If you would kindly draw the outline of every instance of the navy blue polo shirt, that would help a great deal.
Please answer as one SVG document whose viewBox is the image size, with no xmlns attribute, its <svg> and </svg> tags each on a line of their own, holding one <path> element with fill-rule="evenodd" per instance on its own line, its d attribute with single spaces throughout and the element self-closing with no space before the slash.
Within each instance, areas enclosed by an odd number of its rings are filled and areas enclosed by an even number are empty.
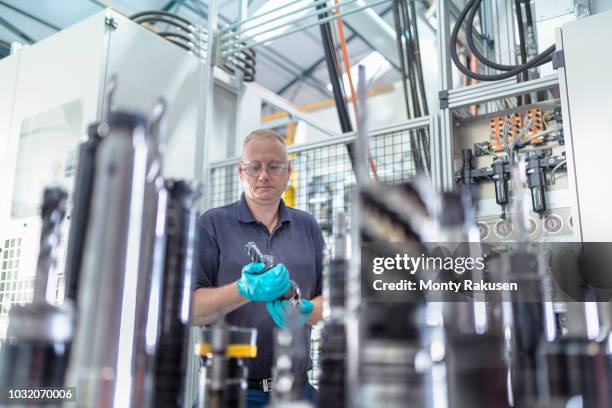
<svg viewBox="0 0 612 408">
<path fill-rule="evenodd" d="M 291 278 L 298 284 L 303 298 L 311 299 L 322 294 L 322 275 L 324 242 L 320 228 L 314 218 L 306 212 L 287 207 L 282 199 L 279 205 L 278 222 L 271 234 L 264 224 L 256 220 L 248 207 L 243 193 L 239 201 L 225 206 L 209 210 L 198 219 L 198 232 L 199 266 L 195 281 L 195 288 L 220 287 L 239 280 L 243 266 L 251 262 L 245 250 L 245 244 L 250 241 L 254 241 L 262 253 L 272 255 L 277 263 L 283 263 L 287 268 Z M 274 359 L 274 330 L 276 326 L 266 308 L 264 302 L 249 302 L 226 315 L 229 324 L 244 327 L 253 327 L 257 329 L 257 358 L 245 360 L 251 379 L 271 378 Z M 310 349 L 310 327 L 307 323 L 302 329 L 304 342 L 303 373 L 311 368 Z"/>
</svg>

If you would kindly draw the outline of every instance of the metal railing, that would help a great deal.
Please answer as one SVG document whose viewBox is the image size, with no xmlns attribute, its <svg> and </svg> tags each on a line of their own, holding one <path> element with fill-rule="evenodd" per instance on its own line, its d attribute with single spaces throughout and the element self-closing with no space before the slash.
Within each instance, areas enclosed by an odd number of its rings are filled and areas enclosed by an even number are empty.
<svg viewBox="0 0 612 408">
<path fill-rule="evenodd" d="M 347 7 L 358 0 L 344 0 L 332 5 L 327 5 L 322 1 L 310 3 L 305 6 L 289 12 L 269 18 L 248 27 L 240 27 L 245 24 L 272 14 L 291 5 L 299 5 L 297 0 L 283 5 L 260 15 L 254 16 L 237 23 L 227 26 L 221 33 L 221 50 L 224 57 L 251 48 L 258 46 L 269 41 L 293 34 L 345 16 L 350 15 L 387 2 L 390 0 L 381 0 L 364 5 L 356 4 L 352 7 Z M 289 31 L 280 32 L 262 40 L 256 38 L 263 34 L 272 33 L 282 28 L 297 26 Z M 269 26 L 253 35 L 245 36 L 246 32 Z M 319 19 L 309 23 L 303 24 L 307 19 Z M 289 21 L 278 23 L 279 19 L 289 18 Z M 303 16 L 301 12 L 309 9 L 313 9 Z M 318 10 L 316 6 L 323 6 Z"/>
</svg>

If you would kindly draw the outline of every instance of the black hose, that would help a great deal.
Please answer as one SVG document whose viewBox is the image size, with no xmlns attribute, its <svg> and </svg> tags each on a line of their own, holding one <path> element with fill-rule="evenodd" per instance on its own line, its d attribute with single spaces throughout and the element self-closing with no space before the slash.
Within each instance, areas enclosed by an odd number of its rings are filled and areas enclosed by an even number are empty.
<svg viewBox="0 0 612 408">
<path fill-rule="evenodd" d="M 406 40 L 406 48 L 402 40 L 404 33 L 408 31 L 405 26 L 407 16 L 402 6 L 401 0 L 393 0 L 393 6 L 397 41 L 398 53 L 400 60 L 400 67 L 402 74 L 402 80 L 407 117 L 409 119 L 414 118 L 416 114 L 416 109 L 418 109 L 418 103 L 415 98 L 416 90 L 414 86 L 414 77 L 412 69 L 410 65 L 410 60 L 407 61 L 409 45 L 411 33 L 408 33 Z M 412 159 L 416 168 L 420 170 L 424 168 L 423 161 L 421 155 L 421 150 L 417 141 L 418 135 L 413 131 L 409 131 L 409 137 Z M 410 79 L 410 91 L 407 85 Z"/>
<path fill-rule="evenodd" d="M 172 32 L 161 32 L 157 34 L 166 39 L 168 39 L 168 37 L 172 37 L 183 40 L 190 44 L 191 45 L 193 45 L 193 40 L 188 37 L 184 35 Z"/>
<path fill-rule="evenodd" d="M 535 28 L 534 25 L 532 10 L 530 0 L 524 0 L 525 11 L 526 17 L 527 32 L 531 34 L 531 42 L 535 38 L 533 37 Z M 546 99 L 547 91 L 540 91 L 536 93 L 536 101 L 542 101 Z"/>
<path fill-rule="evenodd" d="M 521 63 L 524 64 L 527 62 L 526 39 L 525 38 L 525 30 L 522 11 L 521 0 L 515 0 L 516 15 L 519 34 L 520 50 Z"/>
<path fill-rule="evenodd" d="M 173 18 L 180 21 L 185 24 L 192 26 L 191 22 L 186 19 L 175 14 L 163 11 L 157 10 L 147 10 L 142 12 L 136 13 L 134 14 L 129 17 L 132 21 L 140 17 L 148 15 L 158 15 Z"/>
<path fill-rule="evenodd" d="M 170 38 L 164 38 L 168 41 L 171 42 L 180 47 L 190 52 L 194 52 L 194 50 L 181 42 Z"/>
<path fill-rule="evenodd" d="M 234 55 L 240 53 L 254 60 L 256 56 L 255 52 L 253 49 L 249 48 L 245 49 L 244 49 L 233 54 Z M 244 46 L 248 45 L 247 44 L 243 42 L 233 45 L 237 48 Z"/>
<path fill-rule="evenodd" d="M 417 96 L 416 79 L 414 74 L 413 65 L 414 61 L 413 54 L 413 35 L 407 10 L 403 6 L 404 2 L 400 2 L 400 9 L 403 21 L 406 26 L 402 27 L 404 32 L 406 33 L 406 55 L 408 59 L 406 64 L 408 68 L 407 72 L 410 86 L 410 96 L 412 101 L 413 113 L 413 117 L 417 117 L 421 116 L 420 108 L 418 103 Z"/>
<path fill-rule="evenodd" d="M 189 21 L 175 14 L 157 10 L 150 10 L 134 14 L 129 18 L 140 24 L 147 22 L 158 22 L 168 24 L 173 27 L 177 28 L 192 36 L 195 31 L 193 24 Z M 244 59 L 236 55 L 236 58 L 242 65 L 234 63 L 235 67 L 244 73 L 244 81 L 249 82 L 255 80 L 255 59 L 256 55 L 254 50 L 247 49 L 238 53 L 244 56 Z M 160 32 L 158 35 L 180 47 L 191 52 L 196 52 L 194 45 L 195 38 L 190 38 L 182 34 L 171 32 Z M 236 70 L 225 64 L 224 68 L 234 74 Z M 246 44 L 242 43 L 237 46 Z"/>
<path fill-rule="evenodd" d="M 224 68 L 233 74 L 235 74 L 236 70 L 236 69 L 242 72 L 243 74 L 243 80 L 247 82 L 252 81 L 254 80 L 255 72 L 255 68 L 243 67 L 237 64 L 233 63 L 232 65 L 223 65 L 223 69 Z"/>
<path fill-rule="evenodd" d="M 517 20 L 519 34 L 520 50 L 521 63 L 524 64 L 527 62 L 527 55 L 525 34 L 525 30 L 522 11 L 522 0 L 515 0 L 515 4 Z M 527 104 L 531 103 L 531 97 L 527 94 L 523 97 L 517 96 L 517 102 L 519 106 L 522 105 L 523 100 Z M 529 75 L 527 71 L 522 73 L 522 81 L 526 81 L 529 79 Z M 519 81 L 521 78 L 521 76 L 519 76 Z"/>
<path fill-rule="evenodd" d="M 223 66 L 226 70 L 235 75 L 235 68 L 236 68 L 244 73 L 243 80 L 246 82 L 251 82 L 255 80 L 256 70 L 256 52 L 252 49 L 246 49 L 239 52 L 232 54 L 229 58 L 231 65 L 227 64 Z M 245 43 L 241 43 L 236 45 L 237 46 L 245 45 Z"/>
<path fill-rule="evenodd" d="M 404 96 L 407 113 L 407 119 L 412 119 L 411 106 L 408 97 L 409 93 L 408 91 L 407 76 L 407 72 L 404 55 L 404 50 L 402 38 L 403 34 L 402 27 L 400 19 L 399 7 L 398 0 L 393 0 L 392 4 L 393 8 L 395 23 L 396 35 L 396 39 L 398 51 L 398 55 L 400 59 L 400 66 L 402 81 L 404 92 Z"/>
<path fill-rule="evenodd" d="M 191 38 L 190 38 L 185 35 L 177 33 L 174 33 L 170 31 L 163 31 L 159 33 L 156 33 L 161 37 L 168 39 L 168 37 L 180 38 L 182 40 L 187 42 L 192 45 L 195 45 L 193 41 L 195 39 Z"/>
<path fill-rule="evenodd" d="M 475 5 L 471 7 L 470 12 L 467 18 L 466 29 L 466 35 L 467 43 L 471 51 L 477 59 L 481 61 L 485 65 L 496 70 L 509 71 L 515 68 L 517 65 L 510 65 L 500 64 L 494 61 L 489 60 L 481 53 L 479 51 L 474 42 L 473 33 L 473 27 L 475 16 L 479 9 L 481 4 L 481 0 L 476 0 L 479 1 Z"/>
<path fill-rule="evenodd" d="M 406 43 L 407 52 L 406 56 L 410 59 L 407 62 L 411 93 L 411 97 L 413 104 L 414 117 L 422 117 L 422 111 L 418 93 L 417 84 L 418 80 L 415 71 L 416 66 L 415 33 L 413 26 L 414 22 L 412 21 L 407 3 L 405 0 L 400 3 L 401 14 L 406 25 L 405 30 L 407 34 Z M 411 133 L 411 138 L 415 138 L 414 146 L 417 150 L 417 156 L 415 162 L 417 169 L 421 170 L 425 168 L 429 168 L 429 163 L 428 150 L 426 146 L 428 143 L 424 138 L 423 132 L 419 129 Z"/>
<path fill-rule="evenodd" d="M 418 31 L 417 24 L 417 19 L 415 2 L 413 0 L 411 3 L 411 12 L 412 18 L 414 22 L 414 35 L 416 52 L 415 59 L 418 80 L 420 91 L 422 106 L 424 115 L 429 115 L 423 72 L 420 51 L 420 44 Z"/>
<path fill-rule="evenodd" d="M 343 133 L 354 131 L 353 130 L 345 100 L 345 95 L 339 79 L 339 68 L 337 60 L 333 53 L 334 48 L 331 29 L 328 22 L 320 25 L 321 34 L 324 45 L 324 50 L 329 74 L 340 122 L 341 128 Z"/>
<path fill-rule="evenodd" d="M 415 164 L 415 168 L 418 170 L 423 170 L 424 166 L 420 152 L 419 143 L 416 137 L 414 129 L 409 132 L 410 136 L 410 146 L 413 158 L 413 160 Z"/>
<path fill-rule="evenodd" d="M 249 57 L 254 60 L 256 57 L 256 53 L 254 49 L 249 48 L 247 49 L 242 50 L 242 54 L 243 53 L 248 57 Z"/>
<path fill-rule="evenodd" d="M 398 51 L 398 55 L 400 59 L 400 65 L 405 104 L 406 108 L 407 119 L 411 119 L 413 117 L 412 110 L 412 106 L 409 99 L 409 93 L 407 79 L 408 76 L 407 71 L 403 41 L 402 42 L 403 34 L 403 25 L 401 21 L 399 6 L 399 0 L 393 0 L 392 4 L 394 15 L 396 32 L 396 36 Z M 409 135 L 412 158 L 417 168 L 419 168 L 421 162 L 418 156 L 418 152 L 412 132 L 410 132 L 410 137 Z"/>
<path fill-rule="evenodd" d="M 189 27 L 175 21 L 162 17 L 144 17 L 146 18 L 132 20 L 140 24 L 151 22 L 159 22 L 163 23 L 168 24 L 190 34 L 194 32 L 194 30 L 189 28 Z"/>
<path fill-rule="evenodd" d="M 412 22 L 406 2 L 404 0 L 402 10 L 403 8 L 404 21 L 407 23 L 406 30 L 408 34 L 407 40 L 408 59 L 409 57 L 409 75 L 411 86 L 412 99 L 415 107 L 414 109 L 415 117 L 420 117 L 422 113 L 418 92 L 417 77 L 415 71 L 416 61 L 415 38 Z"/>
<path fill-rule="evenodd" d="M 419 89 L 419 94 L 417 95 L 418 107 L 417 113 L 419 118 L 422 115 L 428 115 L 427 103 L 420 54 L 420 45 L 418 35 L 416 7 L 414 1 L 410 1 L 410 8 L 409 21 L 412 28 L 411 33 L 412 37 L 411 46 L 412 61 L 416 72 L 412 75 L 415 77 L 415 95 L 416 93 L 416 86 L 418 83 Z M 417 132 L 417 136 L 420 140 L 420 144 L 424 153 L 425 168 L 430 169 L 431 167 L 431 162 L 429 144 L 429 139 L 424 129 L 419 129 Z"/>
<path fill-rule="evenodd" d="M 453 29 L 450 41 L 450 50 L 451 58 L 458 69 L 467 76 L 482 81 L 495 81 L 510 78 L 531 68 L 543 64 L 552 60 L 551 54 L 555 51 L 556 47 L 553 45 L 527 63 L 517 66 L 513 69 L 503 74 L 487 75 L 476 73 L 464 66 L 459 59 L 457 51 L 457 41 L 460 28 L 468 13 L 473 7 L 477 0 L 471 0 L 461 12 Z"/>
<path fill-rule="evenodd" d="M 467 23 L 467 27 L 466 36 L 468 45 L 475 56 L 481 62 L 488 67 L 503 71 L 510 71 L 516 68 L 518 65 L 508 65 L 500 64 L 494 61 L 487 59 L 478 49 L 475 45 L 473 35 L 473 31 L 474 19 L 476 14 L 480 8 L 483 0 L 478 0 L 473 7 L 472 5 L 471 11 L 468 17 Z M 522 64 L 524 65 L 528 62 L 526 61 Z M 544 63 L 540 63 L 536 65 L 541 65 Z"/>
<path fill-rule="evenodd" d="M 241 64 L 239 67 L 247 69 L 251 69 L 253 70 L 255 69 L 255 65 L 254 61 L 247 59 L 242 58 L 237 55 L 235 55 L 231 57 Z"/>
<path fill-rule="evenodd" d="M 524 2 L 526 14 L 526 20 L 528 29 L 529 28 L 534 28 L 533 21 L 532 11 L 531 9 L 530 0 L 525 0 Z"/>
<path fill-rule="evenodd" d="M 319 25 L 320 29 L 324 52 L 328 73 L 332 87 L 336 107 L 342 132 L 345 133 L 353 131 L 353 129 L 347 107 L 343 88 L 340 82 L 339 70 L 338 62 L 334 54 L 335 48 L 333 41 L 331 26 L 330 21 Z M 353 144 L 347 144 L 347 152 L 352 165 L 352 168 L 356 175 L 357 164 Z M 323 12 L 317 16 L 320 20 L 328 16 L 328 13 Z M 324 8 L 325 2 L 316 6 L 317 9 Z"/>
</svg>

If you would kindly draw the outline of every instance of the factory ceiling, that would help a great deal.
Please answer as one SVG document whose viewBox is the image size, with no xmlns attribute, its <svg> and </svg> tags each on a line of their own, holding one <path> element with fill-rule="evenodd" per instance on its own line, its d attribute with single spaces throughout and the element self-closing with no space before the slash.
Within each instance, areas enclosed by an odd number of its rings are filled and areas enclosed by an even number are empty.
<svg viewBox="0 0 612 408">
<path fill-rule="evenodd" d="M 108 7 L 128 15 L 141 11 L 155 9 L 168 11 L 178 14 L 196 24 L 205 26 L 209 1 L 186 0 L 66 0 L 0 0 L 0 58 L 7 54 L 11 43 L 15 41 L 25 44 L 32 44 L 43 39 Z M 332 97 L 318 26 L 273 40 L 257 48 L 257 82 L 299 106 L 323 100 Z M 344 21 L 350 64 L 354 66 L 367 57 L 379 74 L 374 84 L 379 85 L 397 81 L 400 77 L 397 68 L 397 56 L 395 52 L 393 17 L 389 2 L 346 17 Z M 219 0 L 220 24 L 226 24 L 237 21 L 239 14 L 240 0 Z M 248 16 L 277 6 L 278 0 L 248 0 Z M 374 42 L 366 39 L 377 38 Z"/>
</svg>

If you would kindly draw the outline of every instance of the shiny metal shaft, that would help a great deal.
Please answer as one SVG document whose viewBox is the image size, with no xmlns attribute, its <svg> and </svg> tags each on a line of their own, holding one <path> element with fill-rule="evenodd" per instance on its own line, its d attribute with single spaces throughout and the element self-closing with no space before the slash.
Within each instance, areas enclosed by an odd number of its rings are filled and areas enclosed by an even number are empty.
<svg viewBox="0 0 612 408">
<path fill-rule="evenodd" d="M 112 113 L 108 119 L 109 133 L 102 142 L 96 155 L 96 176 L 82 268 L 82 279 L 79 291 L 79 324 L 67 379 L 67 386 L 78 386 L 81 406 L 96 407 L 129 406 L 132 386 L 131 364 L 134 353 L 133 342 L 136 325 L 136 301 L 138 289 L 139 266 L 143 261 L 141 247 L 143 228 L 143 211 L 145 203 L 147 160 L 146 120 L 138 115 L 123 113 Z"/>
</svg>

